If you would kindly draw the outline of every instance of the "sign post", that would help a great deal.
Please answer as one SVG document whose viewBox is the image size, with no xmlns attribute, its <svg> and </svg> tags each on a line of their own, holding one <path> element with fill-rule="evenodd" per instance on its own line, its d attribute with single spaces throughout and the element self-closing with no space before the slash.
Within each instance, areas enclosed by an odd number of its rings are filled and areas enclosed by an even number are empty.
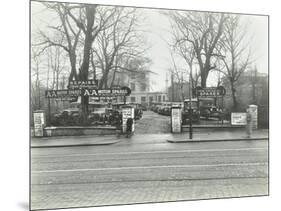
<svg viewBox="0 0 281 211">
<path fill-rule="evenodd" d="M 129 106 L 127 107 L 122 108 L 122 132 L 125 133 L 126 133 L 127 121 L 130 117 L 131 118 L 133 119 L 132 130 L 131 132 L 134 132 L 134 108 L 133 108 Z"/>
<path fill-rule="evenodd" d="M 40 110 L 36 111 L 35 110 L 33 114 L 34 124 L 34 136 L 39 137 L 43 137 L 44 135 L 44 129 L 46 121 L 45 120 L 45 115 L 44 111 Z"/>
<path fill-rule="evenodd" d="M 173 106 L 171 109 L 171 127 L 172 133 L 180 133 L 181 131 L 182 118 L 180 117 L 182 117 L 181 112 L 181 107 L 177 106 Z"/>
<path fill-rule="evenodd" d="M 253 129 L 257 129 L 258 127 L 258 106 L 256 105 L 251 105 L 247 106 L 249 107 L 249 112 L 251 116 L 252 126 Z"/>
</svg>

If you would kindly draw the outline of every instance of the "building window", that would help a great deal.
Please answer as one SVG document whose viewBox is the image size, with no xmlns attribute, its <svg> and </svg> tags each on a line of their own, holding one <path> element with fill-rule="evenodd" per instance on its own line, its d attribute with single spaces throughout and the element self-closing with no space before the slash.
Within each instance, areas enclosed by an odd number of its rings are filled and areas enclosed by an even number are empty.
<svg viewBox="0 0 281 211">
<path fill-rule="evenodd" d="M 163 101 L 165 101 L 165 96 L 163 96 Z"/>
<path fill-rule="evenodd" d="M 146 85 L 147 84 L 143 83 L 141 85 L 141 91 L 146 91 Z"/>
<path fill-rule="evenodd" d="M 141 97 L 141 101 L 142 103 L 146 102 L 146 97 L 144 96 Z"/>
<path fill-rule="evenodd" d="M 136 98 L 135 97 L 131 97 L 131 102 L 136 102 Z"/>
<path fill-rule="evenodd" d="M 135 91 L 135 83 L 131 83 L 130 85 L 131 91 Z"/>
<path fill-rule="evenodd" d="M 158 96 L 158 102 L 161 102 L 161 96 Z"/>
</svg>

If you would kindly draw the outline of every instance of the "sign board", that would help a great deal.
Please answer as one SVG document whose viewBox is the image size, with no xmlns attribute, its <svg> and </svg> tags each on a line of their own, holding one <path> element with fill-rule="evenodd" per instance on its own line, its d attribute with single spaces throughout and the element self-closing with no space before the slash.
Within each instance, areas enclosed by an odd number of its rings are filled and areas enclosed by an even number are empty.
<svg viewBox="0 0 281 211">
<path fill-rule="evenodd" d="M 249 105 L 249 111 L 251 115 L 252 121 L 252 123 L 253 129 L 257 129 L 258 125 L 258 106 L 256 105 Z"/>
<path fill-rule="evenodd" d="M 56 98 L 73 100 L 74 97 L 82 96 L 97 97 L 111 97 L 122 96 L 126 96 L 130 95 L 131 91 L 130 88 L 126 87 L 121 87 L 121 89 L 117 88 L 113 89 L 87 89 L 89 88 L 82 89 L 75 89 L 55 90 L 48 90 L 45 92 L 45 96 L 48 98 Z"/>
<path fill-rule="evenodd" d="M 247 125 L 247 113 L 245 112 L 234 112 L 236 113 L 231 113 L 231 125 Z"/>
<path fill-rule="evenodd" d="M 97 96 L 101 97 L 112 96 L 126 96 L 130 95 L 131 91 L 128 87 L 123 87 L 120 89 L 88 89 L 84 89 L 81 94 L 84 96 L 94 97 Z"/>
<path fill-rule="evenodd" d="M 209 97 L 220 97 L 225 95 L 226 91 L 224 87 L 220 86 L 218 87 L 209 87 L 205 88 L 197 87 L 195 90 L 195 95 L 200 98 Z"/>
<path fill-rule="evenodd" d="M 116 101 L 117 99 L 117 97 L 111 96 L 104 96 L 98 97 L 99 96 L 95 97 L 91 97 L 89 100 L 89 103 L 92 102 L 107 101 Z"/>
<path fill-rule="evenodd" d="M 83 88 L 92 89 L 97 89 L 98 87 L 98 81 L 96 80 L 91 80 L 83 81 L 71 80 L 73 81 L 69 81 L 68 89 L 85 89 Z"/>
<path fill-rule="evenodd" d="M 180 133 L 181 131 L 181 123 L 182 121 L 181 116 L 182 118 L 181 112 L 181 108 L 179 107 L 172 107 L 171 112 L 171 123 L 172 133 Z"/>
<path fill-rule="evenodd" d="M 64 89 L 66 90 L 49 90 L 45 91 L 45 97 L 50 98 L 68 98 L 77 97 L 81 95 L 81 90 L 70 90 Z"/>
<path fill-rule="evenodd" d="M 124 108 L 122 108 L 122 132 L 125 133 L 126 133 L 127 124 L 127 120 L 128 118 L 132 118 L 133 119 L 132 132 L 134 132 L 134 108 L 128 107 Z"/>
<path fill-rule="evenodd" d="M 44 135 L 43 131 L 45 124 L 45 113 L 42 111 L 37 111 L 33 113 L 34 125 L 34 135 L 37 137 L 42 137 Z"/>
</svg>

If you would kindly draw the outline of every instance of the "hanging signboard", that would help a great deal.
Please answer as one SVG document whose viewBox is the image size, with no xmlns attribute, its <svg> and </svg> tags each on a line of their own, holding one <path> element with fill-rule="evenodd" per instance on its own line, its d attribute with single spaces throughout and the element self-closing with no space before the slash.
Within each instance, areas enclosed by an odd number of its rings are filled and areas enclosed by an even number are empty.
<svg viewBox="0 0 281 211">
<path fill-rule="evenodd" d="M 68 89 L 85 89 L 83 88 L 92 89 L 97 89 L 98 87 L 98 81 L 96 80 L 91 80 L 83 81 L 73 80 L 69 82 Z"/>
<path fill-rule="evenodd" d="M 235 113 L 231 113 L 231 125 L 246 125 L 247 123 L 247 116 L 246 112 L 233 112 Z"/>
<path fill-rule="evenodd" d="M 126 87 L 122 87 L 121 89 L 83 89 L 81 94 L 84 96 L 98 96 L 102 97 L 109 96 L 126 96 L 130 95 L 131 91 L 130 88 Z"/>
<path fill-rule="evenodd" d="M 99 97 L 91 97 L 89 100 L 89 102 L 93 102 L 106 101 L 113 101 L 117 100 L 117 97 L 113 96 L 103 96 Z"/>
<path fill-rule="evenodd" d="M 205 88 L 197 87 L 194 91 L 195 95 L 200 98 L 211 97 L 220 97 L 225 95 L 226 91 L 224 87 L 222 86 L 218 86 L 220 87 L 209 87 Z"/>
<path fill-rule="evenodd" d="M 122 96 L 126 96 L 130 95 L 131 91 L 130 88 L 126 87 L 122 87 L 119 89 L 120 88 L 112 89 L 87 89 L 89 88 L 83 89 L 77 89 L 57 90 L 48 90 L 45 92 L 45 96 L 48 98 L 59 98 L 63 99 L 68 98 L 72 99 L 75 97 L 81 96 L 98 97 L 111 97 Z"/>
<path fill-rule="evenodd" d="M 48 98 L 62 98 L 73 97 L 77 97 L 81 95 L 81 90 L 70 90 L 66 89 L 64 90 L 49 90 L 45 91 L 45 96 Z"/>
<path fill-rule="evenodd" d="M 181 112 L 181 108 L 179 107 L 172 107 L 171 112 L 171 123 L 172 133 L 180 133 L 181 131 L 181 123 L 182 121 L 181 116 L 182 118 Z"/>
</svg>

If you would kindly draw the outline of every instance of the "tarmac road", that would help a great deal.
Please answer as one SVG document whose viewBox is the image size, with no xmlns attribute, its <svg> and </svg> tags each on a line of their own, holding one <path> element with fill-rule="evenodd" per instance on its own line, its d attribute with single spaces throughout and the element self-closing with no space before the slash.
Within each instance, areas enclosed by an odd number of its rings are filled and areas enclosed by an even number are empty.
<svg viewBox="0 0 281 211">
<path fill-rule="evenodd" d="M 214 198 L 264 195 L 268 194 L 268 140 L 249 141 L 206 142 L 186 143 L 150 142 L 134 143 L 129 141 L 116 144 L 103 146 L 98 146 L 47 148 L 31 148 L 31 209 L 45 209 L 69 207 L 92 206 L 154 202 Z"/>
</svg>

